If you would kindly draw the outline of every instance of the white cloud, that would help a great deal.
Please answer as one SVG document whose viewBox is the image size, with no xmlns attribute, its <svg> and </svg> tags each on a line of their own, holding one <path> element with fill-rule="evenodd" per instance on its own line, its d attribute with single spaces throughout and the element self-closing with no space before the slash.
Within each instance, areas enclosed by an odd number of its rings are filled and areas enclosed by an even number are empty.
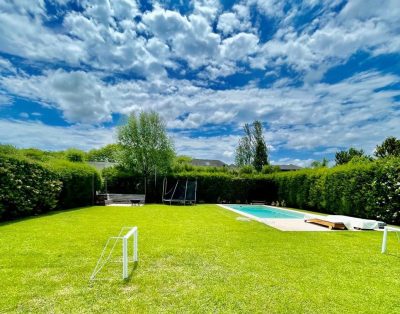
<svg viewBox="0 0 400 314">
<path fill-rule="evenodd" d="M 240 33 L 233 36 L 223 40 L 222 45 L 222 49 L 221 47 L 223 57 L 227 58 L 231 60 L 241 60 L 251 54 L 255 53 L 257 50 L 258 38 L 256 35 L 249 33 Z"/>
<path fill-rule="evenodd" d="M 8 120 L 0 119 L 0 130 L 7 130 L 7 132 L 0 132 L 0 143 L 16 145 L 21 148 L 28 148 L 33 147 L 48 150 L 62 150 L 71 147 L 87 150 L 94 148 L 98 148 L 107 144 L 115 142 L 114 131 L 113 129 L 90 127 L 77 126 L 65 127 L 45 125 L 39 122 L 16 120 Z"/>
<path fill-rule="evenodd" d="M 94 75 L 80 71 L 72 72 L 66 72 L 62 70 L 48 72 L 44 75 L 26 78 L 14 77 L 5 77 L 0 80 L 0 84 L 4 86 L 10 92 L 53 106 L 62 111 L 65 119 L 72 122 L 89 123 L 97 123 L 109 120 L 111 112 L 109 107 L 110 99 L 105 98 L 103 90 L 105 86 L 99 78 Z"/>
</svg>

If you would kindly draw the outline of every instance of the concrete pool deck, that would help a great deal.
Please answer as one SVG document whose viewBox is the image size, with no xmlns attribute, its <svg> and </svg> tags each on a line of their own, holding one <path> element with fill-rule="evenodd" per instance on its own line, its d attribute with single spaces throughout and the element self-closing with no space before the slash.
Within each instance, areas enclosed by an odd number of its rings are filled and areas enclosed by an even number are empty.
<svg viewBox="0 0 400 314">
<path fill-rule="evenodd" d="M 338 231 L 336 230 L 330 230 L 329 228 L 321 226 L 311 223 L 307 223 L 302 219 L 289 219 L 267 218 L 261 218 L 239 211 L 232 208 L 227 205 L 217 204 L 218 206 L 236 213 L 240 215 L 265 224 L 269 226 L 277 229 L 283 231 L 292 231 L 325 232 Z M 299 212 L 292 210 L 287 211 L 292 211 L 304 214 L 303 212 Z M 287 210 L 283 208 L 279 209 Z"/>
</svg>

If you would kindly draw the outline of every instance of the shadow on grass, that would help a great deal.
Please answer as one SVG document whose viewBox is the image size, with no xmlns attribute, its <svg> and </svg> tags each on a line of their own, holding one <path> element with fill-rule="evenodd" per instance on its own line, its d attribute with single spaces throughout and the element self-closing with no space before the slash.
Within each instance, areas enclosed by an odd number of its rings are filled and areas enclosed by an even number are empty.
<svg viewBox="0 0 400 314">
<path fill-rule="evenodd" d="M 87 206 L 79 207 L 67 209 L 63 209 L 51 211 L 45 213 L 33 215 L 34 216 L 27 216 L 25 217 L 12 219 L 4 221 L 0 221 L 0 227 L 8 225 L 16 224 L 21 222 L 33 220 L 51 216 L 75 211 L 96 206 L 97 205 L 91 205 Z"/>
<path fill-rule="evenodd" d="M 124 284 L 126 284 L 130 282 L 134 275 L 135 271 L 138 267 L 138 261 L 136 261 L 133 263 L 133 267 L 132 265 L 131 270 L 128 276 L 129 277 L 123 280 Z"/>
<path fill-rule="evenodd" d="M 129 284 L 134 276 L 135 272 L 136 269 L 137 271 L 138 266 L 138 262 L 136 261 L 135 263 L 134 261 L 130 271 L 130 272 L 127 278 L 123 279 L 122 282 L 124 285 Z M 93 287 L 96 282 L 113 282 L 120 281 L 120 279 L 117 279 L 117 275 L 116 277 L 110 278 L 98 278 L 90 279 L 89 282 L 89 286 L 92 287 Z M 118 274 L 119 276 L 121 275 L 119 274 Z"/>
</svg>

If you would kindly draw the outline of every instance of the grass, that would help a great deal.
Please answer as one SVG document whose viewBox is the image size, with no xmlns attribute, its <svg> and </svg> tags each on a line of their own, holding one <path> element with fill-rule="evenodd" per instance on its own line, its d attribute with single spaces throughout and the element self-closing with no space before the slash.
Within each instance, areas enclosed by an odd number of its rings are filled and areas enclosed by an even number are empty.
<svg viewBox="0 0 400 314">
<path fill-rule="evenodd" d="M 256 222 L 236 221 L 237 214 L 213 205 L 200 205 L 192 207 L 171 207 L 159 205 L 147 205 L 143 207 L 91 207 L 57 213 L 0 225 L 0 312 L 103 313 L 167 313 L 171 312 L 212 313 L 396 313 L 400 307 L 400 246 L 392 233 L 389 243 L 389 254 L 380 254 L 381 232 L 282 232 Z M 110 278 L 89 283 L 89 278 L 104 244 L 109 236 L 118 234 L 121 226 L 139 226 L 139 263 L 128 281 L 121 281 L 121 264 L 109 263 L 99 278 Z"/>
</svg>

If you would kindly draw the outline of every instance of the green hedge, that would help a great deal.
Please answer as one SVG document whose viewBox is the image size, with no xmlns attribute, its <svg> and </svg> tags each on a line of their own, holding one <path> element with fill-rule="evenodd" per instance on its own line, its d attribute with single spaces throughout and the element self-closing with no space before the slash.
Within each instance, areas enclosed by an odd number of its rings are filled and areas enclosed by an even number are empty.
<svg viewBox="0 0 400 314">
<path fill-rule="evenodd" d="M 84 163 L 72 162 L 61 160 L 52 160 L 45 164 L 47 168 L 54 172 L 62 183 L 62 189 L 59 198 L 59 202 L 58 206 L 60 209 L 64 209 L 90 205 L 93 204 L 93 192 L 99 190 L 101 185 L 101 181 L 99 173 L 92 167 Z"/>
<path fill-rule="evenodd" d="M 233 202 L 240 202 L 245 203 L 254 200 L 262 200 L 271 201 L 276 199 L 276 190 L 272 181 L 264 176 L 251 175 L 240 177 L 232 175 L 228 173 L 198 172 L 182 172 L 178 174 L 167 176 L 168 183 L 168 187 L 172 187 L 178 179 L 182 180 L 191 179 L 197 179 L 198 185 L 197 196 L 198 202 L 213 203 L 222 201 Z M 129 175 L 122 170 L 115 168 L 103 169 L 103 175 L 107 185 L 107 191 L 110 193 L 144 193 L 144 179 L 136 175 Z M 158 177 L 155 181 L 155 177 L 149 177 L 147 184 L 147 189 L 146 202 L 161 202 L 163 177 Z"/>
<path fill-rule="evenodd" d="M 57 206 L 57 201 L 61 188 L 62 184 L 55 173 L 38 164 L 23 158 L 0 155 L 0 220 L 12 219 L 14 218 L 37 214 L 52 210 Z"/>
<path fill-rule="evenodd" d="M 179 179 L 198 179 L 198 202 L 215 203 L 221 201 L 246 203 L 253 200 L 280 201 L 284 200 L 287 206 L 333 214 L 340 214 L 373 219 L 379 219 L 389 223 L 400 224 L 400 159 L 391 159 L 357 164 L 349 164 L 330 168 L 308 169 L 292 172 L 281 172 L 268 175 L 256 174 L 234 174 L 227 172 L 216 172 L 184 171 L 178 174 L 168 176 L 169 187 Z M 108 192 L 117 193 L 144 193 L 143 179 L 137 176 L 127 174 L 116 168 L 104 170 L 103 174 L 107 179 Z M 147 193 L 147 202 L 161 202 L 162 178 L 158 177 L 156 185 L 153 178 L 149 178 Z"/>
<path fill-rule="evenodd" d="M 379 219 L 389 223 L 400 224 L 400 159 L 390 159 L 361 164 L 339 166 L 331 168 L 311 169 L 293 172 L 279 173 L 270 176 L 277 188 L 277 196 L 280 201 L 284 200 L 287 206 L 304 209 L 308 209 L 326 213 L 347 215 L 366 218 Z"/>
</svg>

